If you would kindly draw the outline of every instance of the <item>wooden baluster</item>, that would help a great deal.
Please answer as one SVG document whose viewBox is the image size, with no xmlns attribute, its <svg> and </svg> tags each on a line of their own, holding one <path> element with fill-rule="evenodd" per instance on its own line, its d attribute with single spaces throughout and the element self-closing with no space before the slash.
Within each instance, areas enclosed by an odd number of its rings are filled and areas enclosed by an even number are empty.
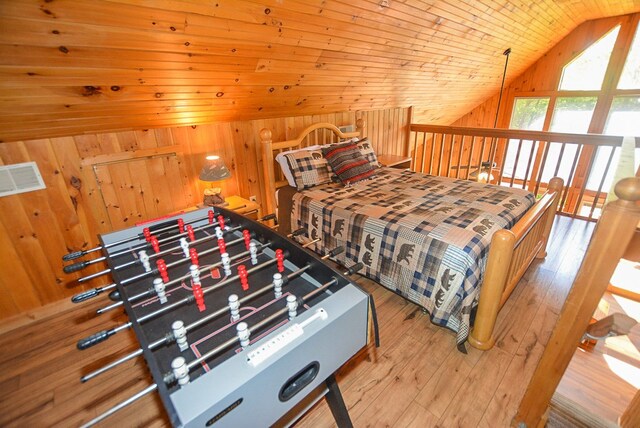
<svg viewBox="0 0 640 428">
<path fill-rule="evenodd" d="M 601 179 L 593 202 L 590 211 L 589 215 L 589 219 L 592 219 L 595 208 L 596 207 L 606 178 L 613 158 L 615 152 L 615 148 L 611 146 L 611 149 L 609 157 Z"/>
<path fill-rule="evenodd" d="M 422 136 L 423 136 L 422 140 L 423 148 L 423 152 L 421 168 L 420 172 L 425 173 L 426 160 L 427 148 L 426 144 L 427 142 L 427 137 L 426 139 L 427 133 L 423 131 Z M 431 142 L 432 146 L 433 144 L 433 139 Z"/>
<path fill-rule="evenodd" d="M 429 168 L 429 174 L 433 176 L 433 169 L 432 167 L 434 163 L 435 148 L 436 140 L 436 135 L 435 131 L 432 135 L 433 137 L 431 141 L 430 159 Z"/>
<path fill-rule="evenodd" d="M 506 138 L 505 143 L 505 149 L 504 147 L 500 168 L 499 178 L 498 179 L 497 184 L 501 184 L 503 176 L 508 148 L 509 145 L 511 140 Z M 495 161 L 493 157 L 491 160 L 491 164 L 492 166 Z"/>
<path fill-rule="evenodd" d="M 478 162 L 479 168 L 482 164 L 483 161 L 484 163 L 484 157 L 486 145 L 486 136 L 484 137 L 482 137 L 482 142 L 481 146 L 480 155 Z"/>
<path fill-rule="evenodd" d="M 471 145 L 469 151 L 469 155 L 467 161 L 467 169 L 465 177 L 468 181 L 471 169 L 471 165 L 473 160 L 473 153 L 475 145 L 475 141 L 476 137 L 475 136 L 471 136 Z"/>
<path fill-rule="evenodd" d="M 527 188 L 527 183 L 529 175 L 531 171 L 532 161 L 534 160 L 535 148 L 535 142 L 531 140 L 531 149 L 529 155 L 528 161 L 522 188 L 525 189 Z"/>
<path fill-rule="evenodd" d="M 440 145 L 440 154 L 438 160 L 437 176 L 441 176 L 442 158 L 443 160 L 444 154 L 445 139 L 445 135 L 443 132 Z"/>
<path fill-rule="evenodd" d="M 446 177 L 450 177 L 451 175 L 451 171 L 452 165 L 453 155 L 455 144 L 455 139 L 456 135 L 454 133 L 452 136 L 451 134 L 449 153 L 447 168 L 447 172 Z"/>
<path fill-rule="evenodd" d="M 573 214 L 574 217 L 577 216 L 586 188 L 589 176 L 590 176 L 593 168 L 595 159 L 598 150 L 592 150 L 589 158 L 588 165 L 586 170 L 587 174 L 584 176 L 579 195 L 574 207 Z"/>
<path fill-rule="evenodd" d="M 456 175 L 456 179 L 459 179 L 459 175 L 461 167 L 462 157 L 464 146 L 464 135 L 461 135 L 460 142 L 460 147 L 458 151 L 458 157 Z"/>
<path fill-rule="evenodd" d="M 534 195 L 538 195 L 538 193 L 543 174 L 544 168 L 549 151 L 551 143 L 552 142 L 540 141 L 541 144 L 544 144 L 544 149 L 542 158 L 534 191 Z"/>
<path fill-rule="evenodd" d="M 562 160 L 564 153 L 566 145 L 567 144 L 563 142 L 561 145 L 560 153 L 558 155 L 556 159 L 556 165 L 553 176 L 558 176 L 559 169 L 562 162 Z"/>
<path fill-rule="evenodd" d="M 571 188 L 573 184 L 574 175 L 583 146 L 582 144 L 578 144 L 572 165 L 569 175 L 567 179 L 567 184 L 565 187 L 563 196 L 562 200 L 560 204 L 560 212 L 564 212 L 565 203 L 569 194 Z"/>
<path fill-rule="evenodd" d="M 518 145 L 516 153 L 516 158 L 515 158 L 513 170 L 512 175 L 510 182 L 510 187 L 513 187 L 514 182 L 517 170 L 519 159 L 521 151 L 522 145 L 523 140 L 521 138 L 518 143 Z M 504 167 L 504 163 L 503 161 L 503 165 Z"/>
</svg>

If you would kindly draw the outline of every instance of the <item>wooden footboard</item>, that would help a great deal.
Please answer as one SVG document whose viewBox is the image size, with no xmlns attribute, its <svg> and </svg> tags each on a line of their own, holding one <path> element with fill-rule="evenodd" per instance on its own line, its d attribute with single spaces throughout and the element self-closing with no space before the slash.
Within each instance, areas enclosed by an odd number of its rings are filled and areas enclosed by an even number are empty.
<svg viewBox="0 0 640 428">
<path fill-rule="evenodd" d="M 531 263 L 536 258 L 544 258 L 546 254 L 546 247 L 562 190 L 563 186 L 563 180 L 559 178 L 554 178 L 550 181 L 548 190 L 543 196 L 514 226 L 511 230 L 500 230 L 493 235 L 490 248 L 474 326 L 468 340 L 473 347 L 483 350 L 491 349 L 495 342 L 493 334 L 497 314 Z"/>
</svg>

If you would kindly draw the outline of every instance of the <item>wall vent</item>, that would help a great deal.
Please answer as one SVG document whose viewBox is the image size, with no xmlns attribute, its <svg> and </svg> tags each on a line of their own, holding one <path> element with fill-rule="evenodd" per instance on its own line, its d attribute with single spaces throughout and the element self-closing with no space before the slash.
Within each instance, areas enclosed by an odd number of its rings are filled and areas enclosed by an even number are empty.
<svg viewBox="0 0 640 428">
<path fill-rule="evenodd" d="M 28 162 L 4 166 L 0 166 L 0 197 L 37 190 L 46 188 L 41 175 L 35 162 Z"/>
</svg>

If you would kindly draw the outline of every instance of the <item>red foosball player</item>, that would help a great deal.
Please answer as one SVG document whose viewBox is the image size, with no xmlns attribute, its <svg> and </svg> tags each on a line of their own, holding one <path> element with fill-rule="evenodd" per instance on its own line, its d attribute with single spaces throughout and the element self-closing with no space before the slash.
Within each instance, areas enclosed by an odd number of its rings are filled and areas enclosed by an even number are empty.
<svg viewBox="0 0 640 428">
<path fill-rule="evenodd" d="M 199 266 L 199 261 L 197 251 L 195 248 L 190 248 L 189 251 L 190 256 L 192 264 L 198 266 Z"/>
<path fill-rule="evenodd" d="M 177 221 L 178 226 L 179 230 L 179 233 L 184 233 L 184 225 L 185 227 L 184 220 L 181 218 L 180 217 Z"/>
<path fill-rule="evenodd" d="M 242 232 L 245 244 L 247 250 L 249 250 L 249 248 L 251 240 L 251 236 L 249 230 L 245 229 Z"/>
<path fill-rule="evenodd" d="M 220 238 L 219 240 L 218 238 L 218 245 L 220 253 L 226 253 L 226 244 L 224 240 L 225 239 Z"/>
<path fill-rule="evenodd" d="M 195 298 L 197 306 L 199 311 L 202 312 L 206 310 L 206 307 L 204 301 L 204 297 L 202 289 L 201 284 L 195 282 L 192 286 L 193 294 Z"/>
<path fill-rule="evenodd" d="M 276 257 L 277 261 L 277 268 L 280 273 L 284 272 L 284 257 L 283 250 L 278 248 L 275 252 Z"/>
<path fill-rule="evenodd" d="M 219 214 L 218 219 L 219 226 L 223 231 L 225 227 L 225 221 L 223 216 L 221 215 L 220 216 Z"/>
<path fill-rule="evenodd" d="M 186 227 L 188 236 L 190 240 L 191 241 L 195 241 L 195 235 L 193 229 L 194 228 L 190 225 L 187 225 Z"/>
<path fill-rule="evenodd" d="M 157 268 L 160 274 L 163 281 L 163 282 L 167 283 L 169 280 L 166 263 L 165 263 L 164 259 L 158 259 L 156 262 Z"/>
<path fill-rule="evenodd" d="M 155 253 L 161 252 L 160 251 L 160 249 L 158 239 L 154 236 L 152 235 L 150 238 L 150 242 L 153 249 Z"/>
<path fill-rule="evenodd" d="M 246 291 L 249 289 L 248 278 L 248 274 L 245 266 L 243 265 L 239 265 L 238 268 L 238 274 L 240 279 L 241 285 L 243 290 Z"/>
<path fill-rule="evenodd" d="M 213 210 L 209 210 L 208 213 L 208 218 L 209 224 L 213 224 L 214 218 L 214 214 Z"/>
</svg>

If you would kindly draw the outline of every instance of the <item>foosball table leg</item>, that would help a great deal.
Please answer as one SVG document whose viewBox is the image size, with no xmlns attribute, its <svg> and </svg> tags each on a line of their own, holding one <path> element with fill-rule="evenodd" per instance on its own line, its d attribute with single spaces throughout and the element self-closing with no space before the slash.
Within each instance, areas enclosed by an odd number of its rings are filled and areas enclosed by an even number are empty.
<svg viewBox="0 0 640 428">
<path fill-rule="evenodd" d="M 325 396 L 329 407 L 337 425 L 340 428 L 353 428 L 353 426 L 348 411 L 341 394 L 340 390 L 333 374 L 325 380 L 328 391 Z"/>
</svg>

